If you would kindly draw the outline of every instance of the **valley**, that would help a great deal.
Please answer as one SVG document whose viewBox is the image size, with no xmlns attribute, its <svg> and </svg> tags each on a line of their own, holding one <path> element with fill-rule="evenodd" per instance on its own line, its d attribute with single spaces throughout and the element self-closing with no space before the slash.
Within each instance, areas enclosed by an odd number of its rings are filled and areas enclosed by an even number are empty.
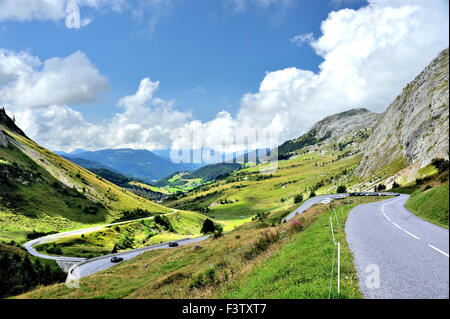
<svg viewBox="0 0 450 319">
<path fill-rule="evenodd" d="M 400 94 L 382 114 L 358 108 L 325 117 L 300 137 L 282 143 L 279 147 L 278 168 L 275 172 L 265 173 L 268 163 L 220 163 L 198 167 L 168 167 L 150 152 L 127 149 L 77 153 L 78 159 L 56 155 L 28 138 L 4 110 L 0 109 L 0 249 L 10 256 L 26 253 L 21 246 L 30 241 L 40 257 L 51 256 L 54 260 L 63 256 L 81 260 L 80 269 L 85 272 L 79 289 L 67 288 L 56 273 L 40 287 L 37 281 L 28 287 L 4 292 L 5 297 L 28 298 L 362 298 L 383 298 L 395 296 L 404 288 L 393 280 L 381 295 L 373 295 L 362 287 L 364 266 L 360 257 L 369 247 L 363 234 L 371 234 L 371 226 L 378 228 L 373 236 L 386 244 L 370 250 L 390 257 L 394 248 L 387 244 L 390 237 L 408 253 L 417 253 L 418 249 L 403 232 L 397 232 L 383 215 L 385 207 L 399 205 L 395 216 L 422 238 L 426 237 L 422 229 L 435 229 L 438 237 L 430 237 L 422 248 L 440 274 L 430 279 L 423 287 L 439 286 L 432 298 L 448 298 L 448 291 L 441 283 L 448 279 L 441 270 L 448 269 L 448 218 L 449 214 L 448 109 L 448 48 L 439 54 Z M 334 239 L 341 243 L 341 289 L 339 294 L 333 284 L 329 289 L 330 258 L 334 258 Z M 363 193 L 322 203 L 323 198 L 355 192 Z M 116 266 L 110 260 L 112 255 L 126 258 Z M 415 277 L 426 271 L 423 265 L 416 264 Z M 372 223 L 363 227 L 350 226 L 373 219 Z M 365 192 L 377 192 L 378 196 L 366 196 Z M 30 265 L 16 257 L 18 265 Z M 314 203 L 303 210 L 308 200 Z M 400 197 L 390 197 L 395 193 L 402 193 Z M 367 227 L 362 235 L 356 231 Z M 71 269 L 78 269 L 74 261 Z"/>
</svg>

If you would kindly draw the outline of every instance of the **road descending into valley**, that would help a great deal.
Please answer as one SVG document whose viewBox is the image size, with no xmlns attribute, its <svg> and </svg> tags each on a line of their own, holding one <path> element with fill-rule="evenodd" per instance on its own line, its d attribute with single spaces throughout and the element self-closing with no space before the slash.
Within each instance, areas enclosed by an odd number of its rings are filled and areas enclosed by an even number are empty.
<svg viewBox="0 0 450 319">
<path fill-rule="evenodd" d="M 354 259 L 359 278 L 360 289 L 365 298 L 449 298 L 449 230 L 424 221 L 403 207 L 409 196 L 404 194 L 398 197 L 383 201 L 360 205 L 354 208 L 349 214 L 345 227 L 348 244 L 354 255 Z"/>
<path fill-rule="evenodd" d="M 448 230 L 422 220 L 407 210 L 404 206 L 409 196 L 404 194 L 400 196 L 382 201 L 359 205 L 350 211 L 345 227 L 348 244 L 354 255 L 354 261 L 358 273 L 360 288 L 365 298 L 449 298 L 449 234 Z M 96 231 L 111 225 L 133 222 L 133 221 L 122 222 L 62 233 L 47 236 L 27 242 L 24 246 L 32 255 L 61 262 L 67 262 L 72 266 L 68 270 L 68 280 L 84 277 L 109 268 L 117 264 L 110 262 L 112 256 L 121 256 L 125 262 L 147 251 L 158 249 L 170 249 L 168 242 L 89 259 L 59 256 L 48 256 L 37 252 L 33 246 L 38 244 L 52 241 L 69 236 Z M 283 220 L 288 221 L 300 214 L 315 204 L 319 204 L 324 198 L 335 198 L 339 194 L 331 194 L 314 197 L 307 200 Z M 187 238 L 177 241 L 180 246 L 192 244 L 208 239 L 209 235 L 195 238 Z M 178 212 L 174 210 L 171 214 Z"/>
</svg>

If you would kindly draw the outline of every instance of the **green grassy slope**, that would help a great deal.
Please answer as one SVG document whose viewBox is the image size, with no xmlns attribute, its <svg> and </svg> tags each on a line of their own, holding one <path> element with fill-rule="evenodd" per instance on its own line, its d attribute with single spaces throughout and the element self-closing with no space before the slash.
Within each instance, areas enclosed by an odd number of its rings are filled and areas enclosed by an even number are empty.
<svg viewBox="0 0 450 319">
<path fill-rule="evenodd" d="M 200 236 L 203 223 L 206 218 L 205 216 L 197 213 L 181 211 L 165 216 L 170 224 L 170 228 L 157 223 L 152 219 L 105 227 L 102 230 L 85 234 L 68 237 L 54 242 L 35 246 L 38 251 L 52 255 L 54 254 L 58 255 L 90 258 L 110 254 L 112 253 L 115 246 L 117 252 L 133 249 L 168 241 L 181 239 L 183 238 Z"/>
<path fill-rule="evenodd" d="M 0 240 L 6 241 L 13 240 L 24 242 L 27 234 L 33 231 L 47 232 L 52 231 L 61 231 L 107 223 L 114 219 L 124 210 L 128 210 L 139 207 L 156 214 L 171 212 L 168 208 L 155 204 L 130 192 L 126 191 L 67 160 L 43 148 L 27 138 L 4 127 L 4 132 L 15 142 L 10 144 L 8 148 L 0 148 L 0 175 L 2 179 L 0 186 Z"/>
<path fill-rule="evenodd" d="M 418 189 L 413 193 L 412 193 L 405 206 L 413 213 L 426 220 L 446 228 L 449 228 L 449 185 L 448 184 L 440 186 L 425 191 Z"/>
<path fill-rule="evenodd" d="M 264 164 L 242 169 L 231 174 L 228 178 L 197 189 L 172 201 L 167 202 L 171 207 L 196 211 L 205 213 L 215 219 L 226 221 L 248 218 L 258 213 L 281 212 L 279 219 L 290 210 L 294 208 L 294 196 L 301 192 L 306 200 L 309 196 L 312 189 L 318 194 L 335 192 L 339 184 L 349 184 L 352 170 L 359 164 L 360 155 L 345 157 L 338 160 L 340 152 L 331 150 L 326 154 L 320 155 L 316 152 L 306 154 L 284 161 L 279 161 L 279 169 L 274 174 L 261 174 L 260 169 Z"/>
<path fill-rule="evenodd" d="M 200 243 L 201 248 L 194 251 L 192 245 L 170 249 L 149 251 L 133 259 L 106 270 L 81 279 L 80 289 L 68 289 L 64 284 L 60 284 L 39 288 L 29 293 L 17 296 L 17 298 L 197 298 L 249 297 L 275 298 L 280 296 L 290 298 L 327 298 L 333 249 L 332 238 L 328 221 L 333 206 L 340 205 L 336 202 L 331 205 L 316 205 L 297 217 L 299 222 L 283 224 L 273 227 L 267 226 L 265 218 L 257 219 L 217 239 L 209 239 Z M 338 207 L 338 216 L 342 226 L 335 228 L 336 235 L 342 246 L 341 286 L 342 290 L 341 298 L 361 298 L 356 273 L 352 262 L 352 255 L 345 243 L 345 235 L 343 227 L 348 211 L 359 203 L 378 199 L 372 198 L 351 198 L 341 211 Z M 332 289 L 336 290 L 336 276 Z M 338 297 L 333 292 L 332 297 Z"/>
</svg>

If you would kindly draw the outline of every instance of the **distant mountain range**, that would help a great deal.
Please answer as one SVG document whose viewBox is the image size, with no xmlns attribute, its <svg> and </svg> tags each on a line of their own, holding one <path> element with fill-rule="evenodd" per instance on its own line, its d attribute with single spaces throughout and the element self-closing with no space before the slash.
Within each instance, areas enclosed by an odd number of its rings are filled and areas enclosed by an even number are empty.
<svg viewBox="0 0 450 319">
<path fill-rule="evenodd" d="M 150 151 L 146 150 L 122 149 L 107 149 L 103 150 L 78 152 L 76 154 L 59 152 L 62 156 L 78 165 L 88 169 L 96 168 L 97 169 L 101 168 L 116 172 L 135 179 L 139 179 L 150 183 L 165 177 L 175 172 L 182 171 L 187 171 L 192 172 L 204 165 L 200 164 L 182 163 L 174 163 L 168 158 L 157 155 Z"/>
</svg>

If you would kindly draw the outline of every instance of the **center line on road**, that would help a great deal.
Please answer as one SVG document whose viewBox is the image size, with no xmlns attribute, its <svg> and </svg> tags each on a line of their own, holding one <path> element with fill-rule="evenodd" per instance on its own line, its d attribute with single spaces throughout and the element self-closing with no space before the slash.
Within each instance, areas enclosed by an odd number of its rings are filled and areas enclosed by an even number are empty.
<svg viewBox="0 0 450 319">
<path fill-rule="evenodd" d="M 444 255 L 448 258 L 449 256 L 449 254 L 448 254 L 436 247 L 430 244 L 428 244 L 429 247 L 435 250 Z"/>
<path fill-rule="evenodd" d="M 405 230 L 404 231 L 404 232 L 417 239 L 419 240 L 421 239 L 417 236 Z"/>
<path fill-rule="evenodd" d="M 393 225 L 401 230 L 403 230 L 401 226 L 400 226 L 394 222 L 392 222 Z"/>
</svg>

